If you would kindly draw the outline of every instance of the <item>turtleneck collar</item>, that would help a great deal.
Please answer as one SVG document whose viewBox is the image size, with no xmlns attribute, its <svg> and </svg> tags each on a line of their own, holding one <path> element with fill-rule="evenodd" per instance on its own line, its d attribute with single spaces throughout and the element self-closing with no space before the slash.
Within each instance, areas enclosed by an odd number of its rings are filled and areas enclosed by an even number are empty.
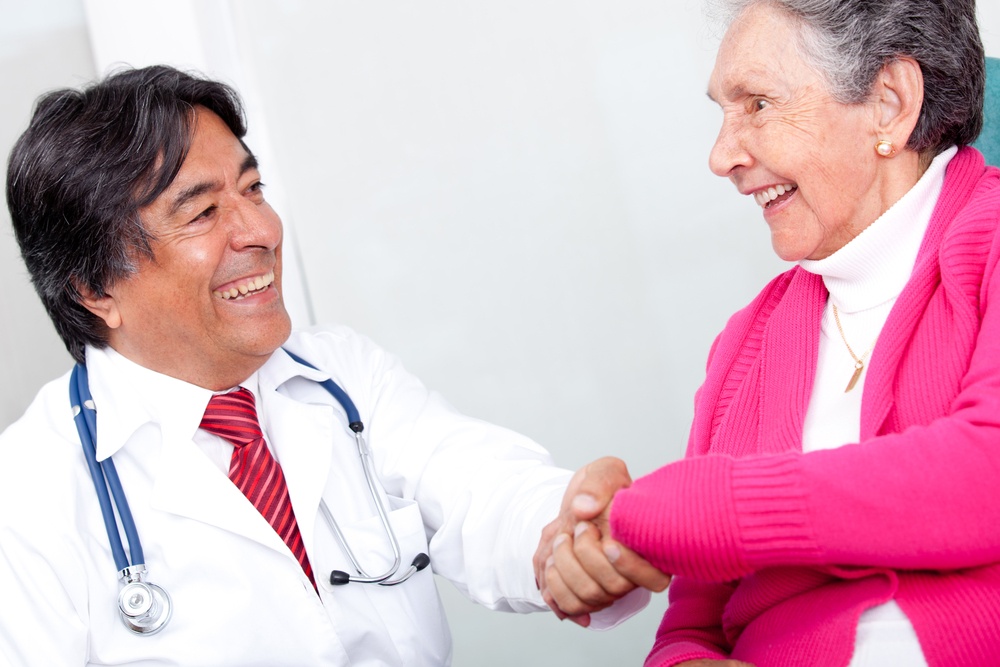
<svg viewBox="0 0 1000 667">
<path fill-rule="evenodd" d="M 853 240 L 828 257 L 820 260 L 800 260 L 799 265 L 807 271 L 822 276 L 831 298 L 841 312 L 848 313 L 857 312 L 877 306 L 897 297 L 910 276 L 923 238 L 942 188 L 947 165 L 957 152 L 957 147 L 951 147 L 935 157 L 926 171 L 909 191 Z"/>
</svg>

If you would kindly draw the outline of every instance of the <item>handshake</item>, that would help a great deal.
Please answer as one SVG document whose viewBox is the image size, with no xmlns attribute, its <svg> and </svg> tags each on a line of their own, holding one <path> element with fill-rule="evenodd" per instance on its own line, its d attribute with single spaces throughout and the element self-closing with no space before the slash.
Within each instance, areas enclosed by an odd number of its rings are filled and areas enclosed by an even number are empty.
<svg viewBox="0 0 1000 667">
<path fill-rule="evenodd" d="M 590 613 L 601 610 L 639 586 L 660 593 L 670 584 L 671 576 L 658 570 L 636 553 L 613 539 L 609 524 L 610 509 L 615 492 L 631 485 L 632 480 L 623 461 L 608 456 L 593 462 L 576 472 L 570 482 L 563 499 L 559 516 L 543 529 L 539 545 L 533 559 L 536 580 L 544 600 L 561 620 L 568 619 L 584 627 L 590 625 Z"/>
</svg>

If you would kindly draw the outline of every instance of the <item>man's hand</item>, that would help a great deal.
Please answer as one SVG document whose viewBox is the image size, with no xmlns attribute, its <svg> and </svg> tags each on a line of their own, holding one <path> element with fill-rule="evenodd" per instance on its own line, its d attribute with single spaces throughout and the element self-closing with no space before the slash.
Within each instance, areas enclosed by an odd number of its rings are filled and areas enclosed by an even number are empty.
<svg viewBox="0 0 1000 667">
<path fill-rule="evenodd" d="M 659 592 L 666 588 L 671 578 L 656 569 L 635 553 L 611 539 L 608 523 L 611 502 L 615 492 L 630 485 L 632 480 L 624 463 L 619 459 L 608 457 L 596 461 L 579 470 L 571 480 L 563 499 L 560 515 L 544 529 L 533 561 L 537 580 L 544 599 L 560 619 L 567 618 L 585 627 L 589 625 L 591 612 L 605 608 L 637 587 L 643 587 Z"/>
</svg>

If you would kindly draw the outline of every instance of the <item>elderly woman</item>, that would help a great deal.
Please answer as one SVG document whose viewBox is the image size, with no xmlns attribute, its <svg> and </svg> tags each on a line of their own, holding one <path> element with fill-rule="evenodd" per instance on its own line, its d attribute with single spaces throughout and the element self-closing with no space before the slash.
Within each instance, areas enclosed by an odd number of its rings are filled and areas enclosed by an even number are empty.
<svg viewBox="0 0 1000 667">
<path fill-rule="evenodd" d="M 970 147 L 982 124 L 984 57 L 971 0 L 729 0 L 732 16 L 709 83 L 709 95 L 723 110 L 722 126 L 709 165 L 760 207 L 778 256 L 797 263 L 731 318 L 712 348 L 705 383 L 698 392 L 688 455 L 621 490 L 595 522 L 604 535 L 604 553 L 614 557 L 622 544 L 674 577 L 667 611 L 646 665 L 706 665 L 729 658 L 764 666 L 1000 665 L 1000 303 L 1000 173 Z M 576 540 L 559 540 L 542 587 L 570 615 L 602 603 L 580 580 L 582 570 L 602 583 L 595 529 L 578 526 Z"/>
</svg>

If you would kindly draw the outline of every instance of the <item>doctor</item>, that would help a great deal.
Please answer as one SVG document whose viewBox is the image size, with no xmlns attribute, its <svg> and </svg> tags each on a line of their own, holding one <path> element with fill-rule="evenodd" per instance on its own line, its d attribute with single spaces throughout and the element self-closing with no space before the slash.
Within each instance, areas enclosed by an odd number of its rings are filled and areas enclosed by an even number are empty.
<svg viewBox="0 0 1000 667">
<path fill-rule="evenodd" d="M 18 665 L 437 665 L 450 663 L 450 639 L 431 571 L 453 581 L 469 598 L 494 609 L 522 612 L 545 609 L 530 562 L 544 525 L 557 515 L 571 474 L 552 466 L 546 452 L 523 436 L 461 415 L 402 368 L 395 358 L 344 326 L 292 333 L 281 295 L 281 221 L 266 201 L 256 161 L 242 140 L 245 130 L 240 102 L 232 89 L 163 66 L 119 73 L 82 91 L 60 90 L 43 97 L 10 158 L 6 193 L 18 242 L 37 291 L 74 359 L 86 366 L 96 414 L 96 459 L 114 461 L 144 548 L 144 579 L 166 591 L 169 619 L 156 633 L 136 634 L 125 627 L 119 613 L 119 578 L 69 403 L 69 374 L 46 385 L 23 417 L 0 436 L 0 661 Z M 636 612 L 648 598 L 634 584 L 663 589 L 662 575 L 628 552 L 617 565 L 632 577 L 607 582 L 593 608 L 633 591 L 592 618 L 592 626 L 608 626 Z M 349 545 L 367 572 L 383 573 L 393 562 L 390 534 L 398 540 L 404 571 L 417 553 L 429 556 L 431 565 L 397 586 L 329 583 L 331 570 L 357 574 L 344 548 Z M 244 413 L 253 444 L 237 442 L 207 425 L 218 395 L 238 396 L 250 403 Z M 330 378 L 345 390 L 356 406 L 372 449 L 375 484 L 371 492 L 345 410 L 319 383 Z M 282 522 L 236 477 L 267 476 Z M 590 468 L 612 488 L 630 483 L 622 465 L 601 461 Z M 327 506 L 345 536 L 341 542 L 322 512 Z M 378 505 L 387 507 L 389 532 L 379 518 Z"/>
</svg>

